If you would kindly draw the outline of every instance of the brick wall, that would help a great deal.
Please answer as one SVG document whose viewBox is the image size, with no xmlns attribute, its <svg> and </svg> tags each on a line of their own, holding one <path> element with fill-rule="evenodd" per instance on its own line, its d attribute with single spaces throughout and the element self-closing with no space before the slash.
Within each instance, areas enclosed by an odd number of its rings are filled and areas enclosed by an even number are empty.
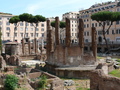
<svg viewBox="0 0 120 90">
<path fill-rule="evenodd" d="M 95 70 L 97 71 L 92 71 L 90 77 L 91 77 L 90 80 L 90 90 L 120 90 L 120 78 L 109 76 L 105 75 L 102 70 Z"/>
</svg>

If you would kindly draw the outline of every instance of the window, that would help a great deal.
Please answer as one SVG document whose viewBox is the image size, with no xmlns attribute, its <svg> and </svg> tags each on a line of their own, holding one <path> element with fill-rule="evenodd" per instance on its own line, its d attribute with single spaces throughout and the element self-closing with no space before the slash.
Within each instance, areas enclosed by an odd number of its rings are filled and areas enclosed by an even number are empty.
<svg viewBox="0 0 120 90">
<path fill-rule="evenodd" d="M 10 33 L 6 33 L 7 37 L 11 36 L 10 35 Z"/>
<path fill-rule="evenodd" d="M 92 23 L 92 27 L 94 27 L 94 23 Z"/>
<path fill-rule="evenodd" d="M 98 31 L 98 35 L 101 35 L 102 33 L 102 31 Z"/>
<path fill-rule="evenodd" d="M 17 37 L 17 33 L 15 33 L 14 36 Z"/>
<path fill-rule="evenodd" d="M 99 23 L 99 26 L 101 26 L 101 23 Z"/>
<path fill-rule="evenodd" d="M 36 31 L 39 31 L 38 27 L 37 29 L 36 27 Z"/>
<path fill-rule="evenodd" d="M 85 42 L 88 42 L 88 39 L 85 39 Z"/>
<path fill-rule="evenodd" d="M 116 24 L 119 24 L 119 21 L 116 21 Z"/>
<path fill-rule="evenodd" d="M 87 24 L 87 29 L 89 26 L 89 24 Z"/>
<path fill-rule="evenodd" d="M 36 33 L 36 37 L 40 36 L 38 35 L 40 34 Z"/>
<path fill-rule="evenodd" d="M 84 36 L 86 36 L 86 32 L 84 32 Z"/>
<path fill-rule="evenodd" d="M 20 26 L 23 26 L 23 22 L 20 22 Z"/>
<path fill-rule="evenodd" d="M 86 28 L 86 25 L 84 23 L 84 28 Z"/>
<path fill-rule="evenodd" d="M 31 33 L 31 37 L 33 37 L 33 33 Z"/>
<path fill-rule="evenodd" d="M 33 23 L 30 23 L 30 26 L 33 26 Z"/>
<path fill-rule="evenodd" d="M 97 27 L 97 23 L 95 23 L 96 28 Z"/>
<path fill-rule="evenodd" d="M 41 36 L 44 37 L 44 33 L 41 33 Z"/>
<path fill-rule="evenodd" d="M 114 31 L 115 30 L 112 30 L 112 34 L 115 34 Z"/>
<path fill-rule="evenodd" d="M 7 18 L 8 21 L 10 18 Z"/>
<path fill-rule="evenodd" d="M 89 36 L 89 32 L 87 32 L 87 36 Z"/>
<path fill-rule="evenodd" d="M 31 31 L 33 31 L 33 28 L 31 28 Z"/>
<path fill-rule="evenodd" d="M 28 28 L 26 28 L 26 31 L 28 31 Z"/>
<path fill-rule="evenodd" d="M 23 37 L 23 33 L 20 33 L 21 37 Z"/>
<path fill-rule="evenodd" d="M 29 23 L 26 23 L 26 26 L 29 26 Z"/>
<path fill-rule="evenodd" d="M 10 23 L 8 22 L 6 22 L 6 25 L 10 25 Z"/>
<path fill-rule="evenodd" d="M 6 30 L 10 30 L 10 27 L 6 27 Z"/>
<path fill-rule="evenodd" d="M 28 37 L 28 33 L 26 33 L 26 37 Z"/>
<path fill-rule="evenodd" d="M 44 28 L 42 28 L 41 31 L 44 31 Z"/>
<path fill-rule="evenodd" d="M 44 27 L 44 24 L 41 24 L 41 27 Z"/>
<path fill-rule="evenodd" d="M 119 32 L 118 28 L 116 31 L 116 34 L 120 33 Z"/>
</svg>

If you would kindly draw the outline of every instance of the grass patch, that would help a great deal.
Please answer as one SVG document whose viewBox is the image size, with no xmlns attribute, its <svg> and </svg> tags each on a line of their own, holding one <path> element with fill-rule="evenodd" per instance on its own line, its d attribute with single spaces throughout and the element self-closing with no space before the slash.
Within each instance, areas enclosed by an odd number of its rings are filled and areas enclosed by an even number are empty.
<svg viewBox="0 0 120 90">
<path fill-rule="evenodd" d="M 120 62 L 120 59 L 117 59 L 117 62 Z"/>
<path fill-rule="evenodd" d="M 75 90 L 91 90 L 89 88 L 85 88 L 79 87 Z"/>
<path fill-rule="evenodd" d="M 104 57 L 97 56 L 97 59 L 103 59 Z"/>
<path fill-rule="evenodd" d="M 115 69 L 117 70 L 114 70 L 110 72 L 108 73 L 113 76 L 118 77 L 120 78 L 120 69 Z"/>
</svg>

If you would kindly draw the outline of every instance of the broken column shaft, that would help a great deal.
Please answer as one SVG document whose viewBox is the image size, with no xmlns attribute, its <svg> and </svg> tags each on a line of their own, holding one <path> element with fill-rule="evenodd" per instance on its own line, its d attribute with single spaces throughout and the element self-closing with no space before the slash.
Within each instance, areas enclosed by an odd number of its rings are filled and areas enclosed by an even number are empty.
<svg viewBox="0 0 120 90">
<path fill-rule="evenodd" d="M 81 49 L 81 52 L 83 55 L 84 51 L 84 24 L 82 19 L 79 19 L 79 31 L 78 36 L 79 34 L 79 45 Z"/>
<path fill-rule="evenodd" d="M 66 38 L 65 43 L 66 41 L 66 46 L 69 47 L 71 43 L 71 34 L 70 25 L 70 21 L 67 17 L 66 20 Z"/>
<path fill-rule="evenodd" d="M 96 35 L 96 28 L 94 27 L 92 27 L 92 47 L 93 55 L 96 59 L 97 53 L 97 48 Z"/>
<path fill-rule="evenodd" d="M 56 45 L 59 45 L 60 41 L 59 40 L 59 17 L 56 17 L 55 20 L 55 41 Z"/>
</svg>

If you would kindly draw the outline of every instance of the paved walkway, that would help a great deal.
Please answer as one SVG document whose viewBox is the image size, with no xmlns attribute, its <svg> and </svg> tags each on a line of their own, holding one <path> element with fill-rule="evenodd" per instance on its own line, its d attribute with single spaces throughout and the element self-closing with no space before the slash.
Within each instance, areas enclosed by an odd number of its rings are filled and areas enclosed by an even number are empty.
<svg viewBox="0 0 120 90">
<path fill-rule="evenodd" d="M 20 62 L 24 63 L 28 65 L 32 65 L 41 64 L 45 64 L 45 62 L 38 60 L 25 60 L 27 61 L 22 61 Z"/>
</svg>

